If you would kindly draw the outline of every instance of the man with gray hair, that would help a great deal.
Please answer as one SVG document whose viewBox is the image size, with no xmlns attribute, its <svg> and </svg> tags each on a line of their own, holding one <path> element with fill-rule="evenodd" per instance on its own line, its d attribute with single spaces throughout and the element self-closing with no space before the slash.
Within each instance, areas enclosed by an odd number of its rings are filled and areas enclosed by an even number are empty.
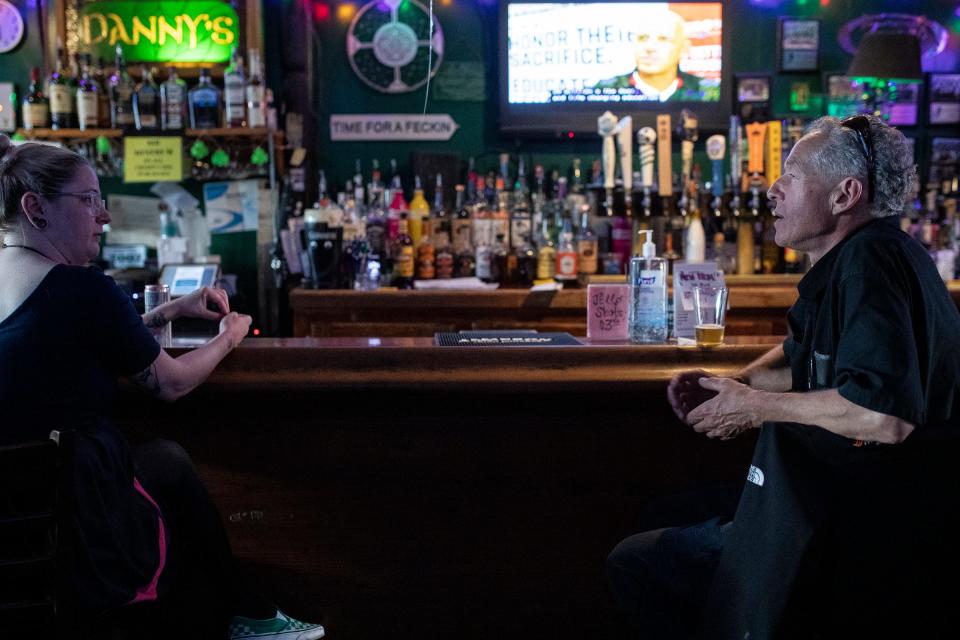
<svg viewBox="0 0 960 640">
<path fill-rule="evenodd" d="M 828 117 L 815 121 L 789 154 L 780 177 L 770 188 L 777 244 L 809 253 L 813 266 L 798 284 L 799 298 L 788 313 L 789 334 L 785 341 L 729 379 L 694 370 L 676 375 L 668 386 L 668 400 L 680 420 L 710 438 L 725 440 L 759 428 L 758 442 L 733 520 L 647 532 L 624 539 L 608 557 L 608 575 L 620 605 L 644 632 L 643 638 L 686 638 L 698 628 L 708 638 L 829 637 L 938 637 L 954 607 L 933 586 L 956 577 L 957 548 L 949 541 L 956 529 L 960 488 L 955 472 L 960 406 L 960 316 L 925 249 L 899 228 L 898 219 L 912 195 L 917 176 L 905 136 L 871 115 L 841 120 Z"/>
</svg>

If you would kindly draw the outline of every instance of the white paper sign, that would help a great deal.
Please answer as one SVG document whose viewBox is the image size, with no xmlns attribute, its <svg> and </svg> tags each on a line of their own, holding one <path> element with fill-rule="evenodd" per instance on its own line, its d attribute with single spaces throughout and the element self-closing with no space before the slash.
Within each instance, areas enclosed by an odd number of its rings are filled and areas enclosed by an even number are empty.
<svg viewBox="0 0 960 640">
<path fill-rule="evenodd" d="M 162 200 L 157 198 L 116 194 L 108 194 L 107 199 L 107 205 L 112 219 L 108 239 L 111 244 L 144 244 L 156 248 L 160 233 L 160 216 Z"/>
<path fill-rule="evenodd" d="M 724 274 L 717 269 L 716 262 L 712 261 L 694 263 L 678 262 L 674 264 L 673 285 L 674 307 L 674 322 L 673 331 L 676 338 L 695 338 L 694 326 L 696 320 L 694 316 L 693 289 L 699 285 L 725 286 Z"/>
<path fill-rule="evenodd" d="M 330 133 L 332 141 L 445 141 L 451 138 L 460 126 L 447 114 L 332 114 L 330 120 Z"/>
<path fill-rule="evenodd" d="M 211 234 L 241 232 L 239 231 L 257 230 L 260 200 L 258 180 L 242 180 L 238 181 L 207 183 L 203 185 L 204 203 L 207 224 Z"/>
</svg>

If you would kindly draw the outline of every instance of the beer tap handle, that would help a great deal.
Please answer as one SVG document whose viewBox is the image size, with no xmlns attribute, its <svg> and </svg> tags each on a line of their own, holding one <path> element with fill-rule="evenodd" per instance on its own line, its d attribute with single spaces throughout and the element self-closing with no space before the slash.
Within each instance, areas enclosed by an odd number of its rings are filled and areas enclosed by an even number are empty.
<svg viewBox="0 0 960 640">
<path fill-rule="evenodd" d="M 645 197 L 649 197 L 649 192 L 653 185 L 653 176 L 655 157 L 654 143 L 656 140 L 656 131 L 650 127 L 643 127 L 637 133 L 637 140 L 640 160 L 642 185 L 644 189 Z"/>
<path fill-rule="evenodd" d="M 616 129 L 616 135 L 619 154 L 620 167 L 624 190 L 627 213 L 629 216 L 631 207 L 629 206 L 632 201 L 633 179 L 633 159 L 632 142 L 633 138 L 632 121 L 632 116 L 625 116 L 619 120 Z"/>
<path fill-rule="evenodd" d="M 614 175 L 616 164 L 616 147 L 614 136 L 618 121 L 615 115 L 607 111 L 598 118 L 598 132 L 602 137 L 602 163 L 604 178 L 603 185 L 606 193 L 605 204 L 608 216 L 613 215 L 612 209 L 613 189 L 615 184 Z"/>
</svg>

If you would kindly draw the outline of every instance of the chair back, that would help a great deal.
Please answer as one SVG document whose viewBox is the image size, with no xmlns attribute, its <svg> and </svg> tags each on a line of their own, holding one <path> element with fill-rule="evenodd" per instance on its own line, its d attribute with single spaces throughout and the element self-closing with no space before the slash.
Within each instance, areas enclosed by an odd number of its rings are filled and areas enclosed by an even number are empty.
<svg viewBox="0 0 960 640">
<path fill-rule="evenodd" d="M 74 444 L 72 431 L 53 431 L 47 440 L 0 447 L 0 637 L 21 637 L 14 632 L 24 633 L 24 637 L 65 637 L 70 631 L 75 614 L 70 562 L 70 530 L 72 519 L 72 484 Z"/>
</svg>

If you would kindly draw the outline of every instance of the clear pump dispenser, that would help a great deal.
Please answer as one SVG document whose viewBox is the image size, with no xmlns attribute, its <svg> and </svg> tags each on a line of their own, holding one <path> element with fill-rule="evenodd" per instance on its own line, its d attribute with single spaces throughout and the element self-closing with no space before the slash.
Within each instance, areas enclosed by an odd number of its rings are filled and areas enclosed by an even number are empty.
<svg viewBox="0 0 960 640">
<path fill-rule="evenodd" d="M 652 241 L 652 230 L 641 230 L 639 234 L 647 234 L 642 247 L 642 254 L 631 259 L 630 270 L 631 300 L 628 319 L 630 338 L 631 342 L 642 344 L 661 344 L 666 342 L 668 337 L 667 296 L 667 261 L 663 258 L 657 257 L 655 245 Z"/>
</svg>

